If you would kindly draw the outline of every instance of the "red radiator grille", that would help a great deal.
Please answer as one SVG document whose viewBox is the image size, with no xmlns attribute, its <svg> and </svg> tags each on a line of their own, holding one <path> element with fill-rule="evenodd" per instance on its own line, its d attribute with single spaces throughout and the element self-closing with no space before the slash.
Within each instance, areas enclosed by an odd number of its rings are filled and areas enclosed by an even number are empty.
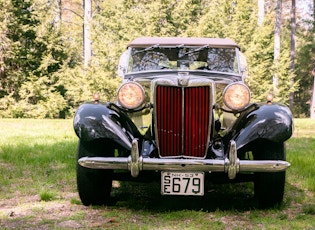
<svg viewBox="0 0 315 230">
<path fill-rule="evenodd" d="M 181 156 L 192 157 L 204 157 L 207 149 L 209 128 L 210 104 L 210 86 L 188 87 L 184 88 L 171 86 L 164 86 L 158 85 L 156 91 L 156 97 L 155 110 L 157 118 L 156 120 L 157 124 L 156 124 L 158 139 L 159 154 L 163 157 Z"/>
</svg>

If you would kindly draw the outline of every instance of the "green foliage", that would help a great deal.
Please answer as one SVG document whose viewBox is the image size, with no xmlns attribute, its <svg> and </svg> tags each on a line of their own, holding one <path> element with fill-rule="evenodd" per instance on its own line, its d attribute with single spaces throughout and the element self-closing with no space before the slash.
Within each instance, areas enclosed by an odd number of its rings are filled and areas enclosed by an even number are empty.
<svg viewBox="0 0 315 230">
<path fill-rule="evenodd" d="M 93 15 L 91 23 L 92 56 L 89 66 L 82 67 L 82 32 L 83 16 L 82 1 L 75 0 L 67 7 L 59 6 L 57 1 L 28 0 L 30 1 L 12 0 L 8 1 L 0 0 L 1 13 L 0 18 L 1 40 L 0 55 L 0 117 L 31 117 L 44 118 L 71 117 L 74 111 L 83 101 L 90 100 L 95 92 L 99 92 L 104 101 L 114 100 L 117 87 L 121 79 L 117 79 L 117 66 L 120 54 L 124 51 L 127 44 L 136 37 L 149 36 L 229 37 L 239 44 L 248 61 L 249 76 L 246 80 L 250 86 L 253 96 L 253 101 L 264 101 L 267 94 L 273 91 L 272 78 L 276 74 L 279 80 L 278 90 L 275 100 L 288 104 L 289 92 L 295 92 L 295 104 L 294 114 L 304 116 L 308 116 L 310 93 L 312 82 L 310 74 L 314 52 L 314 39 L 313 32 L 307 27 L 298 34 L 298 49 L 296 63 L 296 71 L 291 73 L 289 67 L 289 21 L 284 16 L 282 29 L 280 61 L 274 63 L 273 49 L 275 16 L 271 5 L 266 6 L 267 11 L 264 22 L 261 26 L 257 26 L 257 1 L 249 0 L 225 1 L 213 0 L 180 0 L 176 1 L 168 0 L 159 1 L 147 0 L 116 0 L 96 1 L 93 5 Z"/>
<path fill-rule="evenodd" d="M 67 102 L 64 97 L 64 86 L 60 83 L 61 73 L 62 69 L 72 67 L 77 61 L 76 54 L 66 49 L 70 46 L 54 21 L 56 16 L 53 12 L 56 6 L 48 2 L 44 3 L 41 1 L 26 1 L 12 0 L 11 4 L 7 4 L 7 11 L 10 16 L 6 18 L 8 21 L 5 33 L 7 40 L 6 48 L 3 52 L 4 71 L 1 86 L 0 117 L 24 117 L 53 118 L 60 117 L 60 113 L 67 111 Z"/>
<path fill-rule="evenodd" d="M 295 96 L 294 100 L 295 102 L 294 111 L 293 111 L 296 116 L 303 117 L 309 117 L 310 113 L 310 101 L 312 97 L 312 89 L 314 82 L 314 78 L 311 71 L 315 69 L 315 39 L 314 35 L 315 27 L 311 30 L 303 29 L 298 33 L 298 41 L 297 41 L 299 45 L 297 49 L 296 68 L 295 72 L 296 78 L 299 82 L 300 86 L 293 96 Z M 311 24 L 306 22 L 306 26 L 307 25 Z"/>
<path fill-rule="evenodd" d="M 283 40 L 281 47 L 281 53 L 280 58 L 277 63 L 274 60 L 274 48 L 273 33 L 274 27 L 272 23 L 273 19 L 272 17 L 266 17 L 264 23 L 261 27 L 257 27 L 253 36 L 253 41 L 249 44 L 248 48 L 245 52 L 249 66 L 249 77 L 246 81 L 252 90 L 254 101 L 265 101 L 267 95 L 271 93 L 275 95 L 274 101 L 289 104 L 289 93 L 295 91 L 298 86 L 298 81 L 291 85 L 290 79 L 295 77 L 290 71 L 289 41 Z M 277 92 L 274 92 L 273 85 L 273 77 L 276 73 L 278 80 Z M 288 36 L 287 31 L 283 27 L 283 37 Z"/>
</svg>

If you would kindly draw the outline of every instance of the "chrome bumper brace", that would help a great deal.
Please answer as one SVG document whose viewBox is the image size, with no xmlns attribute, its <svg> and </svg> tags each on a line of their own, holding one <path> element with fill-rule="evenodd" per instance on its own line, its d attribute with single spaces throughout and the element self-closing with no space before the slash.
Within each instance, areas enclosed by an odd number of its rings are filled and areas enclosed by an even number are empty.
<svg viewBox="0 0 315 230">
<path fill-rule="evenodd" d="M 172 171 L 182 171 L 215 172 L 223 172 L 227 173 L 230 179 L 234 179 L 237 173 L 244 172 L 274 172 L 283 171 L 290 167 L 290 163 L 279 160 L 238 160 L 237 155 L 236 145 L 233 139 L 230 143 L 229 157 L 221 160 L 215 159 L 182 159 L 148 158 L 139 157 L 138 142 L 139 141 L 135 140 L 132 143 L 132 149 L 131 154 L 128 158 L 124 157 L 84 157 L 79 159 L 78 162 L 81 166 L 94 169 L 117 169 L 130 170 L 132 177 L 137 177 L 141 171 L 147 170 Z"/>
</svg>

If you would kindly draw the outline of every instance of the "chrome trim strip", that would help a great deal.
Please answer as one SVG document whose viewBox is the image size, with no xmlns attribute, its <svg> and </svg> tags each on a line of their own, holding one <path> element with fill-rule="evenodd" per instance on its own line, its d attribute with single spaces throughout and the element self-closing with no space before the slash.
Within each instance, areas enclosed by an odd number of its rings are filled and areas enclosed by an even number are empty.
<svg viewBox="0 0 315 230">
<path fill-rule="evenodd" d="M 184 111 L 185 107 L 185 88 L 183 87 L 181 87 L 182 104 L 181 105 L 181 122 L 182 120 L 181 124 L 182 128 L 181 126 L 181 135 L 182 133 L 181 140 L 181 153 L 183 156 L 185 144 L 185 115 Z M 161 157 L 160 151 L 159 153 L 160 157 Z M 188 84 L 189 83 L 187 83 L 186 88 Z"/>
<path fill-rule="evenodd" d="M 87 168 L 98 169 L 110 169 L 135 170 L 132 172 L 132 176 L 137 177 L 140 171 L 155 170 L 162 171 L 186 171 L 209 172 L 229 172 L 233 171 L 235 166 L 227 159 L 218 160 L 216 159 L 207 159 L 203 160 L 199 159 L 172 159 L 150 158 L 144 158 L 140 157 L 137 162 L 131 163 L 131 157 L 127 158 L 119 157 L 83 157 L 78 160 L 78 163 L 82 166 Z M 238 173 L 249 172 L 276 172 L 283 171 L 290 167 L 290 163 L 285 161 L 277 160 L 238 160 L 238 166 L 239 168 Z"/>
<path fill-rule="evenodd" d="M 138 140 L 134 139 L 132 142 L 132 149 L 130 157 L 83 157 L 78 160 L 78 163 L 83 167 L 95 169 L 121 169 L 130 171 L 133 177 L 138 177 L 140 171 L 185 171 L 208 172 L 223 172 L 228 173 L 229 179 L 234 179 L 237 173 L 250 172 L 276 172 L 283 171 L 290 167 L 290 163 L 279 160 L 239 160 L 237 157 L 237 152 L 235 140 L 230 141 L 229 157 L 221 160 L 215 159 L 182 159 L 148 158 L 139 157 Z"/>
</svg>

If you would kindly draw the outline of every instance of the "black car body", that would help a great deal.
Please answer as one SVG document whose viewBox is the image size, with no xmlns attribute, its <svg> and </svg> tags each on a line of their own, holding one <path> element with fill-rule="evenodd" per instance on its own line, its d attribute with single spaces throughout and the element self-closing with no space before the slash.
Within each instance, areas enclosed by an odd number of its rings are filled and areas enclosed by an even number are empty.
<svg viewBox="0 0 315 230">
<path fill-rule="evenodd" d="M 221 178 L 225 181 L 236 181 L 241 178 L 254 182 L 255 195 L 262 206 L 272 206 L 282 202 L 285 182 L 285 171 L 290 165 L 285 159 L 285 141 L 292 135 L 293 124 L 291 112 L 285 105 L 268 101 L 261 103 L 250 103 L 250 92 L 244 81 L 244 72 L 246 68 L 246 62 L 237 44 L 229 39 L 207 38 L 177 38 L 146 37 L 134 39 L 127 47 L 120 60 L 118 73 L 124 80 L 118 91 L 116 103 L 105 103 L 100 101 L 98 97 L 93 101 L 82 104 L 78 109 L 74 118 L 74 129 L 79 138 L 77 170 L 77 182 L 79 195 L 84 205 L 105 204 L 109 199 L 113 180 L 139 180 L 158 177 L 161 182 L 161 193 L 167 195 L 204 195 L 204 182 L 210 179 Z"/>
</svg>

